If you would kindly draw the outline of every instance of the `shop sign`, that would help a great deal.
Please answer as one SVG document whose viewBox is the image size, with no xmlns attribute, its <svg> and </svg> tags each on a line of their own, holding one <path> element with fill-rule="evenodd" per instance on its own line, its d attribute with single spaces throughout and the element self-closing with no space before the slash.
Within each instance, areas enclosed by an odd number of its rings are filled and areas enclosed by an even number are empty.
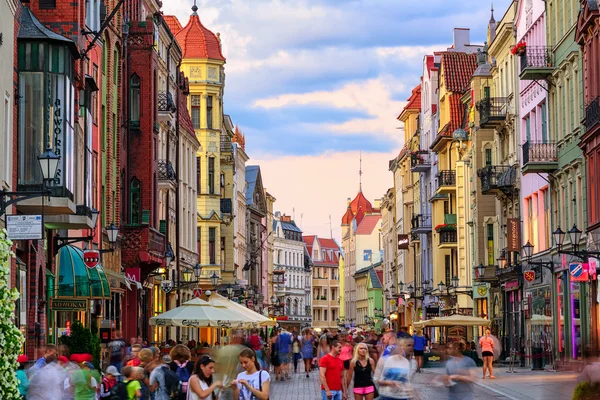
<svg viewBox="0 0 600 400">
<path fill-rule="evenodd" d="M 531 270 L 524 272 L 524 277 L 527 282 L 533 282 L 535 279 L 535 271 Z"/>
<path fill-rule="evenodd" d="M 276 319 L 278 321 L 288 321 L 289 317 L 287 316 L 277 316 Z"/>
<path fill-rule="evenodd" d="M 597 280 L 597 271 L 599 264 L 599 260 L 595 258 L 591 257 L 588 260 L 588 271 L 590 278 L 590 280 Z"/>
<path fill-rule="evenodd" d="M 398 249 L 401 250 L 409 249 L 409 238 L 407 234 L 398 234 Z"/>
<path fill-rule="evenodd" d="M 512 252 L 520 252 L 522 246 L 520 236 L 520 220 L 517 218 L 508 218 L 507 220 L 508 236 L 508 240 L 507 251 Z"/>
<path fill-rule="evenodd" d="M 125 273 L 126 273 L 126 277 L 127 279 L 136 283 L 140 283 L 141 275 L 141 269 L 139 268 L 126 268 Z"/>
<path fill-rule="evenodd" d="M 87 299 L 62 299 L 50 298 L 50 309 L 53 311 L 87 311 Z"/>
<path fill-rule="evenodd" d="M 427 320 L 432 319 L 439 316 L 439 308 L 437 307 L 426 307 L 425 312 L 426 312 L 425 317 Z"/>
<path fill-rule="evenodd" d="M 7 222 L 7 237 L 12 240 L 29 240 L 42 239 L 42 219 L 41 215 L 15 215 L 13 216 L 6 216 Z"/>
<path fill-rule="evenodd" d="M 479 296 L 484 297 L 487 295 L 487 286 L 485 285 L 479 285 L 477 289 L 477 294 L 478 292 Z"/>
<path fill-rule="evenodd" d="M 505 291 L 512 290 L 516 290 L 519 288 L 519 284 L 518 280 L 511 280 L 513 281 L 509 281 L 504 284 Z"/>
<path fill-rule="evenodd" d="M 91 269 L 95 268 L 99 263 L 100 259 L 100 253 L 96 250 L 85 250 L 83 253 L 83 259 L 86 266 Z"/>
<path fill-rule="evenodd" d="M 195 298 L 199 298 L 201 297 L 203 292 L 202 289 L 203 288 L 195 288 L 193 291 L 193 295 Z"/>
<path fill-rule="evenodd" d="M 569 264 L 569 271 L 570 277 L 572 282 L 587 282 L 589 278 L 588 273 L 588 263 L 583 263 L 575 262 Z"/>
</svg>

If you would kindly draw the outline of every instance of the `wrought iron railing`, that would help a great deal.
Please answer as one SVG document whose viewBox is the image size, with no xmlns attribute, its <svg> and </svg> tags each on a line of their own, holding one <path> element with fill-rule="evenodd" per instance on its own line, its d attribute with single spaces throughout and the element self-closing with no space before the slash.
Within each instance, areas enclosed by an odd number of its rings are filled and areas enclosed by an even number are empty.
<svg viewBox="0 0 600 400">
<path fill-rule="evenodd" d="M 420 166 L 430 166 L 431 164 L 430 155 L 428 151 L 424 150 L 420 151 L 419 151 L 411 153 L 411 168 L 414 168 Z"/>
<path fill-rule="evenodd" d="M 487 166 L 482 168 L 478 170 L 477 174 L 481 181 L 481 190 L 483 194 L 491 190 L 496 189 L 503 183 L 499 182 L 501 181 L 502 176 L 512 167 L 508 166 L 499 165 L 501 166 Z"/>
<path fill-rule="evenodd" d="M 161 112 L 175 112 L 177 108 L 176 107 L 174 101 L 170 92 L 166 91 L 159 91 L 158 96 L 158 111 Z"/>
<path fill-rule="evenodd" d="M 520 67 L 521 72 L 527 68 L 550 68 L 554 67 L 554 59 L 553 55 L 552 48 L 548 46 L 526 46 L 525 50 L 520 54 Z"/>
<path fill-rule="evenodd" d="M 528 140 L 524 143 L 522 147 L 523 157 L 523 165 L 530 163 L 550 163 L 558 161 L 557 156 L 557 147 L 556 143 L 552 142 L 548 142 L 540 141 L 542 142 Z"/>
<path fill-rule="evenodd" d="M 600 104 L 600 96 L 593 100 L 586 106 L 585 113 L 585 122 L 586 132 L 588 131 L 598 123 L 600 122 L 600 112 L 599 108 Z"/>
<path fill-rule="evenodd" d="M 173 167 L 171 161 L 167 160 L 158 160 L 158 181 L 176 181 L 177 178 L 175 169 Z"/>
<path fill-rule="evenodd" d="M 416 214 L 412 216 L 411 221 L 411 230 L 424 229 L 431 229 L 432 225 L 431 215 L 420 214 Z"/>
<path fill-rule="evenodd" d="M 439 231 L 439 243 L 440 245 L 445 244 L 452 244 L 457 243 L 457 231 L 455 230 L 447 230 L 443 231 Z"/>
<path fill-rule="evenodd" d="M 438 184 L 438 188 L 444 186 L 455 186 L 456 184 L 456 171 L 452 170 L 442 170 L 437 174 Z"/>
<path fill-rule="evenodd" d="M 480 116 L 480 124 L 484 124 L 488 122 L 493 119 L 500 120 L 506 117 L 508 105 L 509 103 L 507 98 L 503 97 L 492 97 L 488 98 L 485 98 L 477 102 L 476 108 L 479 112 Z"/>
<path fill-rule="evenodd" d="M 220 151 L 223 152 L 231 152 L 232 150 L 232 143 L 231 138 L 227 135 L 225 134 L 220 136 Z"/>
</svg>

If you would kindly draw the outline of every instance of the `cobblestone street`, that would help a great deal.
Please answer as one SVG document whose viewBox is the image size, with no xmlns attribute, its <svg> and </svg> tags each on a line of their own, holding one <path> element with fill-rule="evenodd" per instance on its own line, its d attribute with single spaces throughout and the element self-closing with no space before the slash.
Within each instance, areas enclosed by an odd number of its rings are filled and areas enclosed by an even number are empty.
<svg viewBox="0 0 600 400">
<path fill-rule="evenodd" d="M 305 374 L 301 373 L 294 374 L 291 380 L 272 382 L 270 398 L 274 400 L 321 400 L 319 386 L 318 373 L 314 371 L 310 374 L 310 378 L 306 378 Z M 416 390 L 416 394 L 415 399 L 422 400 L 440 400 L 448 397 L 448 390 L 444 387 L 439 387 L 431 384 L 434 378 L 439 374 L 425 370 L 423 374 L 415 374 L 413 380 Z M 474 384 L 474 400 L 507 399 L 508 398 L 490 391 Z"/>
</svg>

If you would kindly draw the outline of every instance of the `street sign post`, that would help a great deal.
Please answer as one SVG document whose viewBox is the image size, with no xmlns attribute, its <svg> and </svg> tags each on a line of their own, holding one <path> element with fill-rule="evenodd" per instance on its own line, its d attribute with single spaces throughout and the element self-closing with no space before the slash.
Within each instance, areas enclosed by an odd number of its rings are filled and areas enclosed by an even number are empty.
<svg viewBox="0 0 600 400">
<path fill-rule="evenodd" d="M 9 240 L 31 240 L 42 239 L 42 219 L 41 215 L 6 215 L 7 227 L 7 232 Z"/>
</svg>

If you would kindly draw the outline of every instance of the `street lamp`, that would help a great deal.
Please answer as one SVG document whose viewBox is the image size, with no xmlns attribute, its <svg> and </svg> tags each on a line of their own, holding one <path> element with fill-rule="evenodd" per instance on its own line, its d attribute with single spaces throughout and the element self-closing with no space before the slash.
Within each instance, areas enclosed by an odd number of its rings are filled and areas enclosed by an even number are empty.
<svg viewBox="0 0 600 400">
<path fill-rule="evenodd" d="M 565 233 L 559 226 L 552 234 L 557 245 L 559 247 L 563 245 L 565 236 Z"/>
<path fill-rule="evenodd" d="M 506 267 L 507 261 L 506 257 L 505 256 L 505 250 L 502 250 L 500 257 L 497 260 L 499 265 L 501 269 L 504 269 Z"/>
<path fill-rule="evenodd" d="M 408 286 L 408 291 L 410 295 L 413 295 L 414 293 L 414 287 L 411 285 Z"/>
<path fill-rule="evenodd" d="M 480 265 L 476 267 L 475 268 L 477 276 L 477 277 L 482 278 L 484 277 L 485 273 L 485 267 L 482 262 Z"/>
<path fill-rule="evenodd" d="M 229 298 L 231 298 L 233 293 L 234 288 L 233 287 L 230 283 L 227 288 L 227 293 Z"/>
<path fill-rule="evenodd" d="M 405 286 L 405 285 L 401 280 L 398 285 L 399 293 L 400 293 L 404 292 Z"/>
<path fill-rule="evenodd" d="M 524 256 L 526 259 L 530 259 L 532 256 L 534 247 L 529 241 L 522 247 L 523 249 Z"/>
<path fill-rule="evenodd" d="M 193 282 L 192 281 L 192 272 L 189 268 L 185 268 L 182 273 L 184 282 L 187 283 Z"/>
<path fill-rule="evenodd" d="M 578 229 L 576 225 L 574 224 L 573 226 L 568 232 L 571 243 L 574 246 L 578 245 L 582 234 L 582 231 Z"/>
<path fill-rule="evenodd" d="M 390 295 L 389 297 L 390 292 L 389 289 L 385 289 L 384 292 L 386 299 L 389 299 Z"/>
<path fill-rule="evenodd" d="M 444 291 L 445 287 L 444 283 L 441 280 L 440 283 L 438 285 L 438 290 L 440 293 Z"/>
<path fill-rule="evenodd" d="M 112 222 L 106 229 L 109 244 L 114 245 L 116 242 L 118 235 L 119 231 L 118 227 L 115 226 Z"/>
<path fill-rule="evenodd" d="M 213 272 L 213 273 L 210 279 L 211 279 L 211 282 L 214 288 L 215 287 L 218 285 L 219 277 L 216 273 L 217 272 Z"/>
<path fill-rule="evenodd" d="M 193 268 L 194 271 L 194 275 L 198 281 L 201 275 L 202 268 L 200 264 L 196 264 Z"/>
<path fill-rule="evenodd" d="M 166 248 L 164 255 L 165 259 L 166 266 L 168 267 L 173 259 L 174 257 L 174 252 L 170 242 L 168 242 Z"/>
<path fill-rule="evenodd" d="M 48 181 L 54 180 L 56 175 L 60 159 L 60 158 L 52 149 L 48 147 L 45 152 L 37 157 L 42 171 L 43 180 L 47 182 Z"/>
<path fill-rule="evenodd" d="M 457 276 L 456 275 L 452 277 L 452 286 L 453 288 L 457 288 L 459 285 L 459 280 Z"/>
<path fill-rule="evenodd" d="M 247 289 L 247 293 L 249 298 L 252 298 L 254 295 L 254 288 L 253 286 L 249 286 Z"/>
</svg>

